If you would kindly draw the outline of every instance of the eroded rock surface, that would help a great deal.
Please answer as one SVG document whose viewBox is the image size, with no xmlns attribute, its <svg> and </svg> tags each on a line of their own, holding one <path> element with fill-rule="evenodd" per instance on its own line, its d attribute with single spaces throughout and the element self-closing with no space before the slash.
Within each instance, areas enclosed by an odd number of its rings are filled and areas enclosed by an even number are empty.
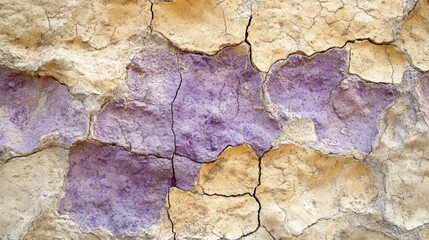
<svg viewBox="0 0 429 240">
<path fill-rule="evenodd" d="M 218 239 L 222 238 L 231 239 L 236 239 L 257 229 L 258 225 L 258 212 L 259 206 L 255 199 L 249 195 L 234 197 L 210 196 L 187 192 L 174 188 L 170 189 L 170 208 L 169 213 L 174 226 L 174 231 L 178 239 L 187 239 L 191 238 L 204 239 Z"/>
<path fill-rule="evenodd" d="M 416 7 L 407 18 L 403 21 L 400 31 L 400 36 L 404 47 L 406 51 L 409 55 L 413 64 L 415 66 L 423 71 L 429 71 L 429 33 L 427 30 L 427 26 L 429 23 L 429 0 L 421 0 Z"/>
<path fill-rule="evenodd" d="M 247 143 L 253 146 L 259 154 L 269 149 L 271 141 L 279 134 L 279 127 L 277 122 L 270 118 L 264 109 L 260 98 L 262 79 L 260 74 L 252 66 L 249 58 L 248 47 L 242 46 L 226 49 L 213 57 L 209 57 L 193 54 L 182 54 L 178 57 L 182 60 L 182 83 L 173 106 L 174 116 L 174 130 L 176 135 L 177 153 L 183 156 L 202 162 L 213 161 L 226 146 Z"/>
<path fill-rule="evenodd" d="M 298 55 L 291 56 L 288 60 L 279 62 L 274 65 L 268 74 L 268 91 L 273 102 L 282 115 L 303 117 L 313 121 L 318 139 L 323 145 L 323 147 L 333 152 L 352 151 L 356 150 L 363 153 L 368 153 L 371 149 L 371 144 L 374 140 L 378 132 L 378 120 L 381 115 L 399 94 L 393 85 L 368 83 L 354 76 L 347 76 L 346 63 L 347 52 L 335 49 L 322 54 L 318 54 L 310 58 Z"/>
<path fill-rule="evenodd" d="M 67 151 L 61 148 L 50 148 L 26 157 L 15 158 L 2 165 L 0 171 L 0 239 L 18 239 L 21 234 L 26 231 L 31 223 L 46 206 L 55 206 L 60 198 L 68 165 L 67 160 Z"/>
<path fill-rule="evenodd" d="M 350 45 L 350 62 L 349 73 L 356 74 L 368 81 L 380 83 L 392 83 L 396 84 L 400 83 L 407 66 L 407 62 L 399 51 L 394 47 L 390 45 L 381 45 L 373 44 L 367 41 L 359 41 Z"/>
<path fill-rule="evenodd" d="M 429 141 L 429 133 L 416 133 L 411 135 L 403 148 L 390 151 L 388 159 L 384 163 L 384 169 L 386 176 L 385 184 L 387 197 L 386 204 L 386 214 L 388 219 L 397 225 L 408 229 L 412 229 L 429 222 L 429 202 L 427 198 L 429 191 L 429 177 L 426 175 L 429 170 L 429 157 L 427 149 Z"/>
<path fill-rule="evenodd" d="M 72 148 L 69 155 L 70 169 L 67 178 L 66 193 L 61 202 L 60 213 L 70 215 L 73 221 L 75 221 L 84 232 L 90 232 L 99 227 L 109 230 L 113 235 L 127 234 L 136 235 L 143 229 L 148 228 L 158 221 L 160 217 L 160 212 L 165 203 L 167 192 L 171 185 L 172 171 L 170 160 L 151 157 L 139 157 L 129 153 L 118 147 L 84 142 L 77 145 Z"/>
<path fill-rule="evenodd" d="M 253 61 L 260 70 L 268 71 L 271 65 L 278 60 L 287 58 L 292 53 L 302 52 L 309 55 L 326 50 L 332 47 L 342 47 L 348 40 L 363 39 L 371 39 L 378 43 L 391 42 L 394 38 L 394 20 L 402 19 L 404 12 L 404 5 L 401 0 L 385 1 L 381 0 L 369 1 L 340 0 L 328 1 L 269 0 L 258 2 L 253 8 L 248 40 L 252 46 Z"/>
<path fill-rule="evenodd" d="M 54 142 L 65 147 L 68 147 L 79 139 L 85 136 L 87 132 L 89 117 L 83 105 L 80 101 L 74 99 L 69 93 L 66 86 L 62 85 L 52 78 L 40 78 L 2 66 L 0 68 L 0 157 L 10 151 L 13 155 L 28 154 L 39 148 L 46 142 Z"/>
<path fill-rule="evenodd" d="M 64 2 L 59 0 L 51 1 L 34 1 L 28 0 L 11 3 L 7 0 L 1 0 L 0 5 L 0 18 L 5 20 L 0 23 L 0 42 L 3 43 L 0 56 L 0 63 L 21 69 L 34 71 L 38 70 L 40 74 L 52 76 L 69 86 L 78 87 L 80 91 L 99 94 L 110 92 L 115 89 L 119 80 L 124 77 L 125 69 L 131 56 L 141 50 L 141 43 L 148 33 L 148 29 L 151 19 L 150 2 L 133 0 L 103 0 L 89 1 L 81 0 Z"/>
<path fill-rule="evenodd" d="M 305 228 L 323 218 L 330 218 L 341 212 L 351 211 L 356 212 L 364 212 L 369 202 L 377 195 L 377 190 L 374 185 L 374 179 L 369 169 L 366 165 L 351 158 L 323 155 L 316 151 L 295 145 L 281 145 L 279 149 L 271 151 L 264 155 L 261 161 L 261 185 L 257 188 L 256 195 L 261 204 L 261 224 L 276 238 L 289 237 L 300 234 Z"/>
<path fill-rule="evenodd" d="M 195 0 L 177 0 L 170 2 L 166 2 L 155 4 L 153 8 L 154 14 L 153 26 L 155 31 L 158 31 L 168 38 L 174 45 L 183 50 L 202 52 L 208 54 L 213 54 L 220 50 L 226 46 L 238 44 L 244 41 L 246 28 L 248 22 L 249 16 L 242 16 L 238 10 L 243 3 L 241 0 L 207 0 L 203 1 Z"/>
<path fill-rule="evenodd" d="M 251 147 L 246 145 L 242 145 L 235 147 L 229 147 L 218 157 L 216 161 L 209 163 L 204 163 L 201 168 L 197 182 L 200 192 L 212 195 L 212 194 L 229 195 L 253 194 L 253 193 L 259 182 L 259 157 Z"/>
<path fill-rule="evenodd" d="M 429 72 L 421 76 L 420 76 L 420 77 L 416 85 L 418 98 L 419 99 L 421 110 L 424 112 L 426 121 L 429 125 Z"/>
</svg>

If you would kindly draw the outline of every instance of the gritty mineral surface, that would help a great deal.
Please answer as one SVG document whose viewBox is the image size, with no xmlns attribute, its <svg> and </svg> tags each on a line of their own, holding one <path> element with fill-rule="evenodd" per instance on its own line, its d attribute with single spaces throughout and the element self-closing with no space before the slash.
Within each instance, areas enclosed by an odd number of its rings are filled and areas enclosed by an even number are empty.
<svg viewBox="0 0 429 240">
<path fill-rule="evenodd" d="M 92 1 L 0 0 L 0 240 L 74 239 L 93 240 L 204 239 L 285 240 L 429 240 L 429 0 L 96 0 Z"/>
</svg>

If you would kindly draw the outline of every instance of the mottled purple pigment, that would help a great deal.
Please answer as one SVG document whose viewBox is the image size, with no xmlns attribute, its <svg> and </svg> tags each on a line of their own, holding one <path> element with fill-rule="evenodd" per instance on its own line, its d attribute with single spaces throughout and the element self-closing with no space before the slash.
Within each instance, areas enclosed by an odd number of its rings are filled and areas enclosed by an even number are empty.
<svg viewBox="0 0 429 240">
<path fill-rule="evenodd" d="M 251 64 L 247 48 L 242 47 L 229 48 L 212 57 L 186 53 L 180 53 L 182 78 L 181 86 L 174 104 L 174 131 L 176 135 L 176 150 L 179 155 L 201 162 L 214 161 L 227 145 L 236 145 L 244 143 L 251 144 L 260 154 L 270 147 L 270 142 L 279 134 L 279 126 L 262 108 L 262 104 L 260 100 L 260 94 L 262 81 L 260 73 L 255 70 Z"/>
<path fill-rule="evenodd" d="M 73 147 L 69 154 L 70 167 L 66 180 L 66 193 L 60 204 L 60 213 L 70 215 L 83 231 L 89 232 L 99 227 L 107 229 L 115 235 L 127 234 L 136 235 L 143 229 L 149 227 L 159 219 L 160 211 L 164 205 L 168 190 L 171 185 L 172 171 L 170 160 L 151 157 L 142 158 L 125 151 L 121 147 L 99 145 L 85 142 Z"/>
<path fill-rule="evenodd" d="M 128 85 L 131 91 L 129 103 L 122 100 L 112 101 L 105 106 L 100 113 L 96 115 L 93 127 L 93 137 L 98 140 L 105 142 L 117 144 L 130 149 L 135 152 L 159 156 L 169 158 L 173 156 L 174 148 L 174 135 L 172 129 L 172 119 L 171 104 L 173 100 L 180 83 L 180 76 L 178 71 L 177 58 L 176 54 L 163 50 L 142 52 L 135 57 L 128 72 Z"/>
<path fill-rule="evenodd" d="M 24 154 L 29 153 L 38 148 L 41 138 L 49 134 L 56 134 L 61 145 L 68 147 L 82 136 L 86 134 L 89 120 L 86 112 L 82 103 L 72 98 L 68 91 L 66 86 L 62 85 L 52 78 L 42 78 L 34 77 L 28 74 L 16 71 L 0 65 L 0 150 L 5 149 L 9 149 L 18 154 Z"/>
<path fill-rule="evenodd" d="M 369 83 L 352 76 L 347 76 L 346 65 L 347 51 L 335 49 L 321 54 L 317 54 L 313 57 L 308 57 L 297 55 L 292 56 L 287 60 L 274 64 L 268 74 L 268 90 L 272 100 L 279 110 L 288 112 L 294 115 L 310 119 L 314 122 L 316 133 L 320 142 L 324 144 L 327 149 L 336 152 L 343 150 L 357 150 L 367 154 L 371 149 L 371 145 L 378 132 L 378 118 L 394 100 L 399 95 L 394 85 Z"/>
<path fill-rule="evenodd" d="M 184 157 L 179 156 L 175 155 L 173 160 L 174 166 L 174 170 L 176 181 L 176 187 L 182 189 L 182 190 L 193 191 L 195 190 L 195 182 L 197 178 L 202 164 L 193 161 Z"/>
<path fill-rule="evenodd" d="M 420 76 L 417 86 L 418 99 L 419 99 L 421 109 L 424 113 L 426 122 L 429 123 L 429 73 L 427 73 Z"/>
</svg>

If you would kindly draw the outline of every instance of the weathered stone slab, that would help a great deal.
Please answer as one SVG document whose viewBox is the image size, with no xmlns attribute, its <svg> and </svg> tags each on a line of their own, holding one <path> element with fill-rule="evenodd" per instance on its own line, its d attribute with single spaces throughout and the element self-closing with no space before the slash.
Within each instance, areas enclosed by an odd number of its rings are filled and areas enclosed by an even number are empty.
<svg viewBox="0 0 429 240">
<path fill-rule="evenodd" d="M 68 147 L 87 134 L 89 119 L 88 115 L 83 105 L 80 101 L 74 99 L 69 93 L 67 87 L 62 85 L 52 78 L 40 78 L 2 66 L 0 67 L 0 156 L 6 152 L 11 151 L 15 154 L 27 154 L 41 147 L 45 141 L 49 141 L 54 142 L 65 147 Z"/>
<path fill-rule="evenodd" d="M 318 139 L 326 149 L 333 152 L 350 151 L 356 150 L 363 153 L 368 153 L 371 149 L 371 145 L 378 132 L 378 120 L 380 116 L 394 100 L 399 93 L 394 86 L 386 84 L 378 84 L 365 82 L 353 76 L 348 76 L 345 69 L 347 54 L 344 50 L 335 49 L 310 57 L 294 55 L 287 60 L 276 63 L 269 72 L 267 86 L 272 101 L 284 115 L 295 116 L 306 118 L 313 121 Z"/>
<path fill-rule="evenodd" d="M 160 212 L 165 203 L 166 195 L 171 184 L 172 170 L 170 160 L 151 157 L 138 157 L 118 147 L 83 142 L 72 148 L 69 155 L 70 167 L 66 182 L 66 193 L 61 202 L 60 213 L 70 215 L 71 219 L 77 223 L 84 232 L 89 232 L 101 227 L 116 235 L 124 234 L 137 235 L 141 230 L 151 227 L 160 217 Z"/>
</svg>

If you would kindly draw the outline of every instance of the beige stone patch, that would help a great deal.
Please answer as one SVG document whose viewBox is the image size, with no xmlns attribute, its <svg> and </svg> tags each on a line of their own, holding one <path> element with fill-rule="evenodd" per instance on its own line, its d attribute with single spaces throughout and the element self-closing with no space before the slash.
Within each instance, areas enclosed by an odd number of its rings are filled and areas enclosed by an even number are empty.
<svg viewBox="0 0 429 240">
<path fill-rule="evenodd" d="M 345 217 L 338 217 L 340 218 L 335 218 L 327 220 L 321 220 L 314 225 L 304 230 L 302 234 L 298 236 L 289 238 L 285 238 L 284 240 L 319 240 L 317 239 L 333 240 L 336 235 L 341 231 L 349 227 L 349 223 Z"/>
<path fill-rule="evenodd" d="M 285 132 L 287 137 L 294 140 L 295 141 L 303 143 L 306 142 L 308 143 L 317 141 L 317 137 L 314 124 L 312 121 L 304 118 L 295 118 L 291 117 L 285 124 L 285 128 L 284 132 Z"/>
<path fill-rule="evenodd" d="M 267 72 L 272 64 L 279 59 L 284 59 L 293 53 L 300 52 L 310 55 L 334 47 L 341 47 L 349 40 L 369 38 L 378 43 L 389 42 L 393 40 L 393 19 L 402 19 L 404 7 L 401 0 L 384 1 L 380 0 L 369 1 L 365 0 L 338 0 L 330 1 L 322 0 L 318 2 L 310 0 L 269 0 L 257 2 L 253 9 L 248 39 L 252 46 L 252 60 L 261 71 Z"/>
<path fill-rule="evenodd" d="M 200 170 L 197 182 L 197 191 L 207 194 L 236 195 L 244 194 L 246 193 L 253 194 L 254 190 L 258 186 L 259 170 L 259 157 L 252 147 L 245 145 L 240 145 L 235 147 L 229 147 L 220 154 L 216 161 L 203 164 Z"/>
<path fill-rule="evenodd" d="M 373 231 L 368 229 L 364 227 L 357 227 L 357 228 L 352 231 L 352 232 L 343 238 L 341 239 L 348 240 L 360 240 L 364 239 L 379 240 L 393 240 L 393 238 L 391 238 L 380 232 Z"/>
<path fill-rule="evenodd" d="M 266 240 L 273 239 L 273 238 L 264 227 L 259 227 L 257 231 L 249 235 L 242 238 L 240 239 L 243 240 Z"/>
<path fill-rule="evenodd" d="M 141 49 L 142 40 L 148 33 L 148 29 L 151 19 L 150 2 L 146 1 L 130 0 L 63 1 L 57 0 L 52 1 L 42 0 L 34 1 L 30 0 L 16 1 L 12 4 L 6 0 L 0 0 L 0 18 L 5 20 L 0 22 L 0 42 L 2 46 L 0 53 L 0 64 L 4 64 L 17 69 L 29 71 L 39 71 L 41 75 L 51 75 L 67 85 L 81 88 L 85 91 L 100 94 L 111 91 L 115 88 L 118 81 L 125 76 L 126 67 L 131 57 Z"/>
<path fill-rule="evenodd" d="M 404 73 L 407 67 L 407 62 L 399 51 L 390 45 L 381 45 L 373 44 L 368 41 L 359 41 L 349 45 L 350 51 L 350 62 L 349 73 L 356 74 L 368 81 L 379 83 L 392 83 L 397 84 L 401 82 Z"/>
<path fill-rule="evenodd" d="M 352 158 L 339 157 L 322 154 L 314 150 L 308 149 L 295 145 L 281 145 L 279 149 L 268 152 L 262 159 L 261 166 L 261 185 L 257 188 L 256 195 L 261 204 L 261 223 L 275 238 L 288 237 L 300 234 L 305 228 L 323 218 L 330 218 L 343 211 L 363 212 L 368 204 L 377 194 L 377 190 L 374 185 L 374 179 L 366 165 Z"/>
<path fill-rule="evenodd" d="M 226 46 L 240 43 L 244 41 L 245 37 L 245 33 L 249 17 L 244 16 L 240 16 L 238 9 L 242 5 L 242 0 L 207 0 L 203 1 L 197 0 L 176 0 L 172 2 L 164 2 L 155 4 L 153 8 L 154 16 L 153 24 L 154 30 L 159 32 L 171 40 L 174 45 L 183 50 L 202 52 L 208 54 L 213 54 Z"/>
<path fill-rule="evenodd" d="M 66 150 L 59 148 L 51 148 L 25 157 L 15 158 L 3 165 L 0 170 L 0 239 L 18 239 L 21 233 L 26 230 L 31 222 L 41 211 L 44 206 L 51 205 L 56 205 L 60 196 L 64 182 L 64 178 L 68 167 L 67 156 Z"/>
<path fill-rule="evenodd" d="M 411 61 L 415 66 L 423 71 L 429 71 L 429 32 L 427 27 L 429 24 L 429 0 L 421 0 L 416 7 L 407 18 L 403 21 L 400 32 L 400 36 L 404 47 L 406 51 L 409 55 L 411 59 Z"/>
<path fill-rule="evenodd" d="M 429 240 L 429 228 L 424 228 L 419 231 L 420 240 Z"/>
<path fill-rule="evenodd" d="M 234 197 L 211 196 L 183 191 L 176 188 L 172 188 L 169 195 L 170 205 L 169 214 L 174 226 L 174 230 L 178 239 L 217 239 L 221 238 L 232 239 L 236 239 L 257 229 L 258 225 L 258 212 L 259 206 L 255 199 L 249 195 Z"/>
<path fill-rule="evenodd" d="M 422 134 L 411 134 L 407 142 L 403 148 L 390 151 L 388 159 L 384 163 L 386 194 L 386 216 L 388 220 L 408 230 L 415 228 L 429 222 L 429 153 L 428 149 L 429 143 L 429 132 Z"/>
</svg>

